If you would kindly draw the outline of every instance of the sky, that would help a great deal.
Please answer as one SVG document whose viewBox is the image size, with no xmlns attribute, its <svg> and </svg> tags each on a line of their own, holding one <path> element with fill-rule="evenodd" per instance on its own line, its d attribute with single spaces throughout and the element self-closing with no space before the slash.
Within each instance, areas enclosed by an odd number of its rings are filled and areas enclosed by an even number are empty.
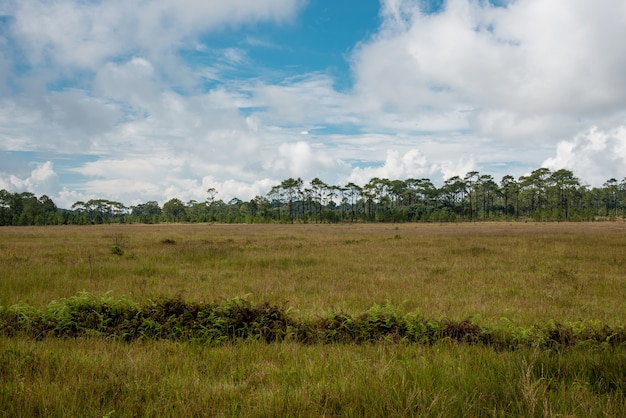
<svg viewBox="0 0 626 418">
<path fill-rule="evenodd" d="M 0 0 L 0 189 L 48 195 L 60 207 L 69 208 L 75 202 L 98 198 L 134 205 L 154 200 L 162 204 L 171 198 L 204 201 L 209 187 L 218 190 L 217 198 L 250 200 L 290 177 L 309 181 L 316 177 L 332 185 L 364 184 L 374 177 L 394 179 L 429 178 L 438 186 L 450 177 L 476 171 L 499 180 L 505 175 L 523 176 L 540 167 L 572 170 L 582 183 L 596 188 L 612 177 L 621 180 L 626 173 L 626 1 L 617 0 L 50 0 Z"/>
</svg>

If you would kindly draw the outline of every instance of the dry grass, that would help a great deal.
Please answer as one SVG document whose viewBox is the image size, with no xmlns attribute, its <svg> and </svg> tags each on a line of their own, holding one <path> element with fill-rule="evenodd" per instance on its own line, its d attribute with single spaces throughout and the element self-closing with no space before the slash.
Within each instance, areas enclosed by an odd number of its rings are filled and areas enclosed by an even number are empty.
<svg viewBox="0 0 626 418">
<path fill-rule="evenodd" d="M 290 307 L 304 315 L 318 315 L 329 311 L 362 312 L 376 303 L 388 302 L 407 311 L 417 310 L 430 317 L 464 318 L 471 317 L 490 322 L 505 318 L 516 323 L 528 324 L 551 319 L 564 321 L 595 320 L 610 324 L 621 323 L 626 314 L 626 274 L 626 223 L 481 223 L 477 224 L 255 225 L 121 225 L 78 227 L 2 228 L 0 247 L 0 304 L 5 306 L 19 302 L 42 306 L 54 299 L 69 297 L 83 290 L 96 294 L 110 292 L 114 296 L 126 296 L 138 302 L 165 296 L 178 296 L 191 301 L 212 301 L 246 295 L 253 301 L 287 302 Z"/>
</svg>

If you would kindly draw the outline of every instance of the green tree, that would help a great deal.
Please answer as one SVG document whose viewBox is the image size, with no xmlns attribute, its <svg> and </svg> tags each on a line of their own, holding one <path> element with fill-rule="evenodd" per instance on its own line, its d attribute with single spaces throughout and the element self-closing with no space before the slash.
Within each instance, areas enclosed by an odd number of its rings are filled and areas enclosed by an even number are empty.
<svg viewBox="0 0 626 418">
<path fill-rule="evenodd" d="M 472 198 L 475 194 L 476 184 L 480 182 L 479 173 L 478 171 L 469 171 L 463 180 L 463 184 L 465 189 L 464 196 L 466 196 L 468 200 L 469 214 L 470 220 L 474 218 L 476 212 L 475 208 L 477 205 L 476 198 Z"/>
<path fill-rule="evenodd" d="M 496 196 L 500 193 L 498 186 L 494 181 L 491 175 L 485 174 L 478 177 L 475 188 L 477 192 L 476 199 L 477 200 L 476 207 L 480 206 L 483 218 L 489 218 L 494 208 Z M 480 203 L 478 202 L 480 197 Z"/>
<path fill-rule="evenodd" d="M 211 206 L 215 201 L 216 195 L 217 197 L 218 191 L 214 188 L 210 188 L 206 190 L 208 195 L 207 200 L 208 205 Z"/>
<path fill-rule="evenodd" d="M 12 225 L 13 223 L 14 210 L 13 205 L 13 195 L 3 188 L 0 192 L 0 226 L 5 226 Z"/>
<path fill-rule="evenodd" d="M 311 189 L 311 195 L 313 203 L 315 208 L 316 222 L 320 222 L 322 217 L 323 200 L 325 197 L 326 192 L 328 188 L 328 185 L 317 177 L 310 181 Z"/>
<path fill-rule="evenodd" d="M 383 182 L 380 178 L 374 177 L 362 188 L 362 198 L 363 198 L 366 210 L 366 218 L 369 220 L 374 220 L 379 214 L 383 199 Z"/>
<path fill-rule="evenodd" d="M 463 206 L 467 189 L 466 182 L 458 176 L 454 176 L 444 181 L 442 189 L 442 196 L 444 199 L 444 203 L 453 211 L 460 214 L 463 214 Z"/>
<path fill-rule="evenodd" d="M 283 181 L 280 186 L 285 193 L 287 197 L 289 208 L 289 219 L 293 224 L 295 216 L 294 207 L 294 203 L 301 195 L 301 190 L 303 185 L 303 181 L 299 178 L 295 179 L 294 178 L 290 178 Z"/>
<path fill-rule="evenodd" d="M 56 217 L 55 215 L 58 209 L 56 205 L 51 198 L 46 195 L 42 195 L 38 200 L 40 205 L 40 215 L 42 219 L 44 225 L 48 225 L 56 223 Z"/>
<path fill-rule="evenodd" d="M 43 221 L 41 217 L 41 206 L 39 201 L 33 193 L 27 192 L 23 192 L 15 197 L 16 208 L 21 208 L 21 210 L 16 212 L 18 218 L 17 225 L 23 226 L 28 225 L 34 225 L 36 222 L 43 225 Z"/>
<path fill-rule="evenodd" d="M 184 203 L 180 200 L 176 198 L 172 198 L 166 202 L 163 206 L 162 211 L 164 217 L 166 221 L 171 222 L 180 222 L 184 217 L 186 212 L 186 208 Z"/>
<path fill-rule="evenodd" d="M 208 219 L 208 202 L 204 201 L 202 203 L 192 199 L 186 203 L 185 212 L 186 218 L 191 222 L 206 222 Z"/>
<path fill-rule="evenodd" d="M 362 188 L 358 185 L 350 181 L 345 187 L 347 191 L 347 196 L 349 200 L 350 206 L 351 219 L 354 223 L 357 219 L 358 214 L 357 203 L 361 196 Z"/>
<path fill-rule="evenodd" d="M 506 216 L 513 215 L 516 217 L 518 216 L 519 204 L 519 198 L 520 186 L 513 176 L 509 175 L 505 175 L 502 179 L 500 183 L 500 189 L 501 195 L 503 199 L 503 211 Z"/>
<path fill-rule="evenodd" d="M 528 176 L 522 176 L 519 178 L 520 186 L 520 199 L 524 205 L 524 209 L 527 215 L 533 216 L 537 220 L 541 220 L 541 210 L 546 208 L 547 180 L 551 173 L 549 169 L 545 168 L 540 168 L 535 170 Z"/>
<path fill-rule="evenodd" d="M 565 220 L 569 220 L 572 205 L 576 197 L 578 189 L 580 188 L 580 182 L 574 175 L 572 171 L 565 169 L 561 169 L 552 173 L 548 178 L 546 182 L 547 186 L 547 191 L 551 201 L 551 206 L 556 213 L 557 219 L 561 219 L 561 214 L 563 214 Z"/>
<path fill-rule="evenodd" d="M 135 217 L 137 219 L 142 223 L 158 223 L 162 210 L 157 201 L 149 201 L 143 204 L 140 204 L 132 208 L 131 216 Z"/>
<path fill-rule="evenodd" d="M 617 217 L 618 208 L 618 204 L 619 186 L 617 179 L 611 178 L 603 184 L 604 189 L 603 198 L 605 204 L 606 216 Z"/>
<path fill-rule="evenodd" d="M 624 177 L 621 181 L 619 185 L 618 190 L 617 204 L 618 210 L 621 210 L 622 216 L 626 218 L 626 177 Z"/>
<path fill-rule="evenodd" d="M 281 219 L 281 210 L 284 203 L 283 200 L 281 185 L 274 185 L 268 193 L 269 203 L 270 201 L 270 208 L 274 211 L 272 211 L 274 218 L 280 221 Z"/>
<path fill-rule="evenodd" d="M 255 220 L 262 220 L 267 219 L 270 215 L 270 204 L 269 200 L 265 197 L 261 196 L 257 196 L 251 200 L 250 204 L 253 215 Z"/>
</svg>

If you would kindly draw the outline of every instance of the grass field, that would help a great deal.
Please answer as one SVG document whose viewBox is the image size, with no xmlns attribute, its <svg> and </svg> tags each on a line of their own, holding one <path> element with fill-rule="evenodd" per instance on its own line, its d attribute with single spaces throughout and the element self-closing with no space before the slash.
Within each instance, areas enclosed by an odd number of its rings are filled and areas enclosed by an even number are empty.
<svg viewBox="0 0 626 418">
<path fill-rule="evenodd" d="M 254 303 L 284 304 L 293 318 L 322 318 L 338 312 L 358 316 L 375 305 L 393 306 L 400 313 L 416 313 L 425 318 L 471 321 L 484 327 L 531 327 L 549 322 L 592 324 L 596 326 L 624 327 L 626 312 L 626 224 L 619 222 L 579 223 L 503 223 L 319 225 L 122 225 L 78 227 L 0 228 L 0 304 L 4 312 L 15 303 L 42 310 L 52 302 L 82 293 L 145 304 L 160 298 L 176 298 L 190 302 L 224 302 L 240 296 Z M 503 352 L 486 346 L 461 344 L 445 339 L 428 345 L 383 341 L 365 344 L 300 344 L 291 340 L 269 344 L 243 340 L 212 347 L 196 342 L 139 339 L 130 343 L 104 338 L 48 338 L 41 340 L 20 336 L 0 338 L 0 416 L 621 416 L 626 412 L 626 349 L 623 345 L 579 344 L 566 348 L 525 347 Z"/>
</svg>

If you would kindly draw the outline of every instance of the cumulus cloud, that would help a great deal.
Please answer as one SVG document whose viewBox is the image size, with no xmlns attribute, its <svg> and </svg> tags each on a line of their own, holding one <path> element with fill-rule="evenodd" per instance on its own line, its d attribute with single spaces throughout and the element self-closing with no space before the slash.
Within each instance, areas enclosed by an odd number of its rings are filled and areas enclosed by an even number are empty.
<svg viewBox="0 0 626 418">
<path fill-rule="evenodd" d="M 403 179 L 428 177 L 438 170 L 437 166 L 428 162 L 425 156 L 417 149 L 411 149 L 403 155 L 394 150 L 388 150 L 384 164 L 379 166 L 363 167 L 364 168 L 357 167 L 353 169 L 348 179 L 349 182 L 362 185 L 366 183 L 374 177 L 392 179 Z"/>
<path fill-rule="evenodd" d="M 278 148 L 278 152 L 275 158 L 264 166 L 279 178 L 290 177 L 302 177 L 306 179 L 318 176 L 324 176 L 325 173 L 340 169 L 342 162 L 328 155 L 324 152 L 320 150 L 314 150 L 306 141 L 298 141 L 294 143 L 283 143 Z"/>
<path fill-rule="evenodd" d="M 583 180 L 594 186 L 600 186 L 607 180 L 611 178 L 621 179 L 626 177 L 624 170 L 626 166 L 626 127 L 622 126 L 609 131 L 603 131 L 595 127 L 576 136 L 571 140 L 566 140 L 559 142 L 555 156 L 544 161 L 543 166 L 555 170 L 566 168 L 571 170 Z"/>
<path fill-rule="evenodd" d="M 200 194 L 206 197 L 206 192 L 209 188 L 213 188 L 219 192 L 214 198 L 228 202 L 235 197 L 245 201 L 251 200 L 257 196 L 265 196 L 269 189 L 277 184 L 277 181 L 267 178 L 259 179 L 252 182 L 244 182 L 233 180 L 220 181 L 211 176 L 208 176 L 203 178 L 199 188 L 198 189 L 196 195 Z M 181 190 L 182 194 L 185 191 Z"/>
<path fill-rule="evenodd" d="M 373 108 L 392 107 L 403 115 L 420 111 L 431 113 L 444 112 L 461 104 L 477 115 L 474 119 L 480 131 L 499 137 L 498 124 L 508 128 L 519 128 L 529 134 L 554 140 L 553 128 L 559 133 L 564 114 L 570 122 L 580 118 L 590 118 L 622 109 L 626 100 L 626 81 L 622 75 L 626 70 L 626 45 L 613 40 L 626 37 L 626 4 L 603 1 L 602 7 L 583 0 L 574 0 L 565 5 L 557 0 L 528 0 L 512 2 L 506 7 L 495 7 L 486 2 L 470 0 L 447 0 L 442 11 L 436 14 L 423 14 L 418 1 L 404 0 L 384 0 L 382 4 L 384 21 L 380 32 L 369 41 L 362 43 L 352 58 L 357 90 Z"/>
<path fill-rule="evenodd" d="M 54 169 L 54 164 L 50 161 L 38 165 L 33 169 L 28 177 L 22 178 L 8 173 L 0 172 L 0 189 L 16 192 L 28 191 L 39 196 L 45 194 L 50 196 L 55 195 L 58 189 L 58 176 Z"/>
</svg>

